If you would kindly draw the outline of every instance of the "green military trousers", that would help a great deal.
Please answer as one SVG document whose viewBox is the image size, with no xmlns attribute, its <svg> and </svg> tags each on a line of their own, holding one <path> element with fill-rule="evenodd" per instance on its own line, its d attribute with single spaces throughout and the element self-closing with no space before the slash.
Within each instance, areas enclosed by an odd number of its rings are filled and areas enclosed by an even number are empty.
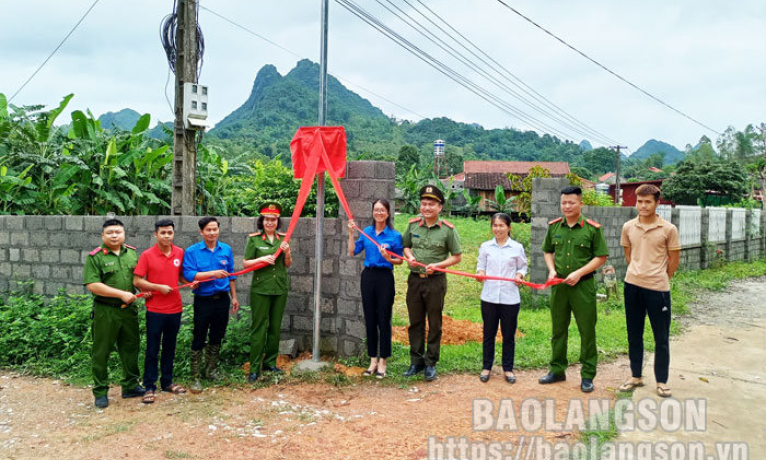
<svg viewBox="0 0 766 460">
<path fill-rule="evenodd" d="M 124 392 L 137 388 L 139 381 L 139 369 L 138 358 L 140 346 L 140 339 L 137 307 L 133 304 L 125 308 L 106 305 L 94 301 L 94 317 L 92 323 L 93 346 L 92 355 L 92 370 L 94 382 L 92 391 L 95 398 L 107 395 L 109 387 L 108 368 L 108 360 L 116 344 L 123 371 L 123 377 L 120 384 Z"/>
<path fill-rule="evenodd" d="M 412 365 L 421 365 L 436 366 L 440 358 L 440 345 L 442 334 L 442 319 L 445 297 L 447 290 L 447 280 L 445 274 L 431 275 L 426 278 L 421 278 L 417 273 L 411 272 L 408 278 L 408 287 L 406 298 L 409 320 L 408 334 L 410 343 L 410 359 Z M 428 324 L 428 332 L 426 338 L 426 320 Z M 424 347 L 427 342 L 427 349 Z"/>
<path fill-rule="evenodd" d="M 564 375 L 568 364 L 567 353 L 568 330 L 573 313 L 579 331 L 581 343 L 580 349 L 581 377 L 592 379 L 596 376 L 597 359 L 596 334 L 595 329 L 597 321 L 596 292 L 596 282 L 595 277 L 580 281 L 576 286 L 570 286 L 563 283 L 552 287 L 551 303 L 552 333 L 552 358 L 550 364 L 550 370 L 554 375 Z"/>
<path fill-rule="evenodd" d="M 267 367 L 272 367 L 276 366 L 279 347 L 282 319 L 286 304 L 287 294 L 273 295 L 256 294 L 251 291 L 250 300 L 252 318 L 251 329 L 251 341 L 250 372 L 259 374 L 262 364 Z"/>
</svg>

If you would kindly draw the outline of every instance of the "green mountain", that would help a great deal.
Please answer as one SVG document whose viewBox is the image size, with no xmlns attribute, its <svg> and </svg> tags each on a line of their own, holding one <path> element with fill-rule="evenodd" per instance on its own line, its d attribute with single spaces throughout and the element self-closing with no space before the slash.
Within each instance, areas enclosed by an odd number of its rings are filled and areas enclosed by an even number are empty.
<svg viewBox="0 0 766 460">
<path fill-rule="evenodd" d="M 132 130 L 141 115 L 136 111 L 128 107 L 117 112 L 107 112 L 98 117 L 103 129 L 111 129 Z M 157 139 L 164 139 L 167 137 L 162 128 L 163 125 L 172 130 L 173 126 L 173 122 L 157 122 L 154 128 L 149 129 L 147 133 L 149 137 Z"/>
<path fill-rule="evenodd" d="M 632 154 L 629 158 L 643 160 L 656 153 L 665 153 L 663 163 L 668 165 L 675 164 L 684 159 L 684 153 L 668 143 L 652 139 L 644 144 Z"/>
<path fill-rule="evenodd" d="M 461 123 L 445 118 L 424 119 L 416 123 L 407 121 L 399 122 L 387 116 L 367 100 L 346 88 L 334 77 L 328 75 L 328 125 L 342 125 L 346 128 L 349 156 L 369 158 L 395 160 L 400 148 L 407 144 L 418 146 L 423 164 L 431 159 L 434 139 L 442 139 L 447 143 L 446 154 L 454 172 L 460 172 L 463 159 L 482 159 L 544 161 L 572 161 L 583 152 L 579 145 L 546 135 L 541 136 L 532 131 L 523 132 L 513 129 L 497 129 L 487 130 L 477 124 Z M 265 65 L 257 74 L 250 94 L 243 104 L 214 127 L 205 139 L 223 144 L 231 154 L 253 151 L 271 158 L 280 153 L 289 158 L 289 142 L 298 127 L 315 125 L 317 120 L 319 65 L 308 60 L 302 60 L 288 74 L 281 76 L 273 65 Z"/>
</svg>

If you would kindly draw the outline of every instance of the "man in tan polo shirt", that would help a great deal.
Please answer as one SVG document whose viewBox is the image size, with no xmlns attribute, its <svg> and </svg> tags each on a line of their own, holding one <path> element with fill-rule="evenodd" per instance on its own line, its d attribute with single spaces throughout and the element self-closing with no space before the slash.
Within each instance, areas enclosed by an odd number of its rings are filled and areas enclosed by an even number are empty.
<svg viewBox="0 0 766 460">
<path fill-rule="evenodd" d="M 624 298 L 630 361 L 632 377 L 619 387 L 621 391 L 629 391 L 643 385 L 642 378 L 643 354 L 643 336 L 646 316 L 648 315 L 655 342 L 655 352 L 654 369 L 658 395 L 662 397 L 671 397 L 671 390 L 667 385 L 669 369 L 669 337 L 671 318 L 670 280 L 679 265 L 681 247 L 677 229 L 673 224 L 662 219 L 656 212 L 660 199 L 661 192 L 659 188 L 650 184 L 643 184 L 636 189 L 638 217 L 625 223 L 622 230 L 621 241 L 628 267 L 624 285 Z"/>
</svg>

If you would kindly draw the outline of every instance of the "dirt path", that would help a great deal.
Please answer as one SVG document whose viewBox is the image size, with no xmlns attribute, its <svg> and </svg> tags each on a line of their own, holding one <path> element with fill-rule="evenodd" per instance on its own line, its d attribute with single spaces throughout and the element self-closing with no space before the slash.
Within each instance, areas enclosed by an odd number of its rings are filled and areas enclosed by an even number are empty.
<svg viewBox="0 0 766 460">
<path fill-rule="evenodd" d="M 538 434 L 551 442 L 572 442 L 578 433 L 566 432 L 474 431 L 471 420 L 472 399 L 488 398 L 497 404 L 503 398 L 512 398 L 517 413 L 524 398 L 556 399 L 556 419 L 564 419 L 567 401 L 584 398 L 579 389 L 579 368 L 570 366 L 567 382 L 543 387 L 535 382 L 544 371 L 517 372 L 518 382 L 511 387 L 497 374 L 485 385 L 472 375 L 446 375 L 429 384 L 417 379 L 403 387 L 363 380 L 340 388 L 327 384 L 277 385 L 262 389 L 242 388 L 218 388 L 196 395 L 177 397 L 162 393 L 154 405 L 144 405 L 136 400 L 121 400 L 115 388 L 110 394 L 111 406 L 104 411 L 94 410 L 89 389 L 68 386 L 59 381 L 31 378 L 0 371 L 0 459 L 56 458 L 61 459 L 166 459 L 183 458 L 210 459 L 322 459 L 326 458 L 419 459 L 427 457 L 427 436 L 465 438 L 471 441 L 518 441 L 520 435 Z M 751 459 L 764 458 L 763 422 L 766 418 L 766 335 L 766 309 L 760 305 L 766 297 L 766 282 L 762 280 L 740 282 L 727 292 L 704 297 L 704 303 L 694 306 L 687 333 L 672 343 L 671 384 L 676 398 L 708 398 L 707 431 L 700 433 L 668 432 L 663 431 L 624 433 L 617 441 L 700 440 L 704 442 L 748 440 Z M 626 358 L 599 367 L 596 390 L 589 398 L 613 398 L 613 391 L 629 373 Z M 633 400 L 653 396 L 653 379 L 648 379 L 649 386 L 637 391 Z M 651 369 L 651 355 L 645 365 Z"/>
<path fill-rule="evenodd" d="M 711 459 L 724 457 L 715 453 L 717 442 L 746 442 L 749 446 L 749 459 L 766 458 L 766 361 L 766 278 L 736 282 L 724 292 L 707 295 L 692 307 L 692 314 L 684 319 L 688 329 L 681 337 L 671 342 L 671 370 L 669 383 L 673 390 L 673 396 L 680 400 L 688 398 L 703 398 L 708 406 L 704 430 L 700 432 L 681 430 L 669 431 L 672 425 L 660 426 L 648 432 L 635 431 L 622 434 L 617 440 L 636 443 L 644 441 L 656 442 L 705 443 L 707 455 L 715 455 Z M 652 373 L 653 356 L 649 356 L 644 368 L 647 385 L 634 391 L 634 402 L 644 398 L 659 400 L 654 391 L 654 381 Z M 633 457 L 619 457 L 629 460 Z"/>
</svg>

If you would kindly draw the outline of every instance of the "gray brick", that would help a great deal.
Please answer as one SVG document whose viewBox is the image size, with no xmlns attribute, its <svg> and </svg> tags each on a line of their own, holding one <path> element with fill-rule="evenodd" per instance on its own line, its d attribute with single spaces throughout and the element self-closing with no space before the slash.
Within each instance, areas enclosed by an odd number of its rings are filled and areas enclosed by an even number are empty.
<svg viewBox="0 0 766 460">
<path fill-rule="evenodd" d="M 5 217 L 5 228 L 10 231 L 19 231 L 24 229 L 24 222 L 27 216 L 14 216 L 10 215 Z"/>
<path fill-rule="evenodd" d="M 338 338 L 335 336 L 322 336 L 320 339 L 320 353 L 336 353 L 338 348 Z"/>
<path fill-rule="evenodd" d="M 65 263 L 75 264 L 80 263 L 81 259 L 81 251 L 76 250 L 72 249 L 62 249 L 60 253 L 60 262 Z"/>
<path fill-rule="evenodd" d="M 83 285 L 79 284 L 67 283 L 65 287 L 67 294 L 72 295 L 80 295 L 85 294 L 87 293 L 86 289 Z"/>
<path fill-rule="evenodd" d="M 313 293 L 313 286 L 314 282 L 313 277 L 309 276 L 298 276 L 300 277 L 291 278 L 291 286 L 292 290 L 301 293 Z"/>
<path fill-rule="evenodd" d="M 370 201 L 381 198 L 388 198 L 388 190 L 390 182 L 382 180 L 367 180 L 361 188 L 360 194 L 360 198 L 367 199 Z"/>
<path fill-rule="evenodd" d="M 64 219 L 64 226 L 65 230 L 83 231 L 84 227 L 84 221 L 82 216 L 66 216 Z"/>
<path fill-rule="evenodd" d="M 361 294 L 360 283 L 359 279 L 355 279 L 353 280 L 346 280 L 342 282 L 344 286 L 343 293 L 344 296 L 353 299 L 360 298 Z"/>
<path fill-rule="evenodd" d="M 10 233 L 6 231 L 0 231 L 0 246 L 5 246 L 9 245 L 10 241 Z"/>
<path fill-rule="evenodd" d="M 46 224 L 46 220 L 53 216 L 25 216 L 24 220 L 25 222 L 25 229 L 28 231 L 36 231 L 44 229 Z"/>
<path fill-rule="evenodd" d="M 352 320 L 344 319 L 343 321 L 345 334 L 360 339 L 364 339 L 366 336 L 366 330 L 364 322 L 357 320 Z"/>
<path fill-rule="evenodd" d="M 322 291 L 323 295 L 337 295 L 339 292 L 339 280 L 336 278 L 323 277 L 322 282 Z"/>
<path fill-rule="evenodd" d="M 394 180 L 396 175 L 395 164 L 394 162 L 388 162 L 378 161 L 375 165 L 375 177 L 378 179 L 385 179 Z"/>
<path fill-rule="evenodd" d="M 323 297 L 321 305 L 321 313 L 324 315 L 334 315 L 336 308 L 336 298 Z"/>
<path fill-rule="evenodd" d="M 200 217 L 190 216 L 182 216 L 176 219 L 176 226 L 181 229 L 184 233 L 197 234 L 199 233 L 198 221 Z M 180 220 L 180 225 L 178 224 Z"/>
<path fill-rule="evenodd" d="M 48 283 L 45 283 L 45 294 L 49 296 L 53 296 L 58 295 L 60 289 L 62 289 L 66 286 L 62 283 L 50 282 L 46 282 Z"/>
<path fill-rule="evenodd" d="M 41 262 L 48 263 L 58 263 L 60 259 L 59 258 L 59 249 L 44 249 L 40 251 L 40 258 Z"/>
<path fill-rule="evenodd" d="M 0 247 L 0 262 L 8 261 L 9 259 L 8 249 L 7 249 Z"/>
<path fill-rule="evenodd" d="M 360 195 L 361 186 L 363 181 L 358 180 L 354 179 L 346 179 L 341 182 L 341 186 L 344 194 L 348 200 L 357 199 Z"/>
<path fill-rule="evenodd" d="M 87 232 L 101 234 L 103 222 L 107 219 L 101 216 L 85 216 L 83 218 L 84 230 Z"/>
<path fill-rule="evenodd" d="M 0 275 L 4 276 L 5 277 L 10 277 L 12 273 L 12 264 L 9 262 L 3 262 L 1 263 L 0 264 Z"/>
<path fill-rule="evenodd" d="M 349 357 L 355 356 L 359 355 L 362 346 L 361 342 L 356 342 L 348 339 L 344 339 L 341 344 L 343 344 L 342 349 L 344 356 Z"/>
<path fill-rule="evenodd" d="M 59 216 L 46 216 L 45 221 L 45 228 L 49 230 L 61 230 L 63 227 L 63 218 Z"/>
<path fill-rule="evenodd" d="M 361 272 L 360 268 L 361 262 L 356 259 L 349 259 L 345 260 L 340 260 L 339 263 L 340 267 L 339 274 L 344 275 L 353 276 L 358 274 Z"/>
<path fill-rule="evenodd" d="M 51 272 L 50 274 L 52 279 L 57 280 L 70 280 L 71 273 L 76 269 L 71 269 L 65 266 L 53 265 L 51 268 Z"/>
<path fill-rule="evenodd" d="M 33 266 L 33 275 L 36 280 L 49 280 L 51 270 L 50 266 L 37 264 Z"/>
<path fill-rule="evenodd" d="M 38 262 L 39 260 L 39 251 L 36 249 L 23 249 L 23 260 L 29 262 Z"/>
<path fill-rule="evenodd" d="M 13 262 L 17 262 L 20 261 L 21 257 L 21 249 L 17 248 L 9 248 L 9 260 Z"/>
<path fill-rule="evenodd" d="M 29 243 L 29 234 L 24 232 L 12 232 L 11 237 L 10 246 L 27 246 Z"/>
<path fill-rule="evenodd" d="M 356 295 L 357 299 L 344 298 L 342 297 L 337 299 L 337 311 L 338 315 L 342 316 L 355 318 L 360 316 L 362 313 L 361 301 L 357 297 L 361 294 L 357 291 Z"/>
<path fill-rule="evenodd" d="M 14 263 L 12 267 L 12 277 L 22 280 L 28 280 L 31 276 L 31 265 L 27 264 L 19 263 Z"/>
<path fill-rule="evenodd" d="M 255 231 L 255 219 L 247 217 L 232 217 L 231 228 L 232 233 L 239 234 L 246 233 L 251 233 Z"/>
<path fill-rule="evenodd" d="M 350 179 L 373 179 L 375 176 L 375 162 L 369 161 L 356 161 L 348 163 L 348 172 L 347 177 Z"/>
<path fill-rule="evenodd" d="M 7 216 L 5 215 L 0 215 L 0 230 L 4 230 L 6 225 Z"/>
<path fill-rule="evenodd" d="M 298 330 L 309 331 L 313 331 L 313 319 L 309 317 L 301 316 L 293 316 L 292 321 L 292 325 L 294 329 Z"/>
</svg>

